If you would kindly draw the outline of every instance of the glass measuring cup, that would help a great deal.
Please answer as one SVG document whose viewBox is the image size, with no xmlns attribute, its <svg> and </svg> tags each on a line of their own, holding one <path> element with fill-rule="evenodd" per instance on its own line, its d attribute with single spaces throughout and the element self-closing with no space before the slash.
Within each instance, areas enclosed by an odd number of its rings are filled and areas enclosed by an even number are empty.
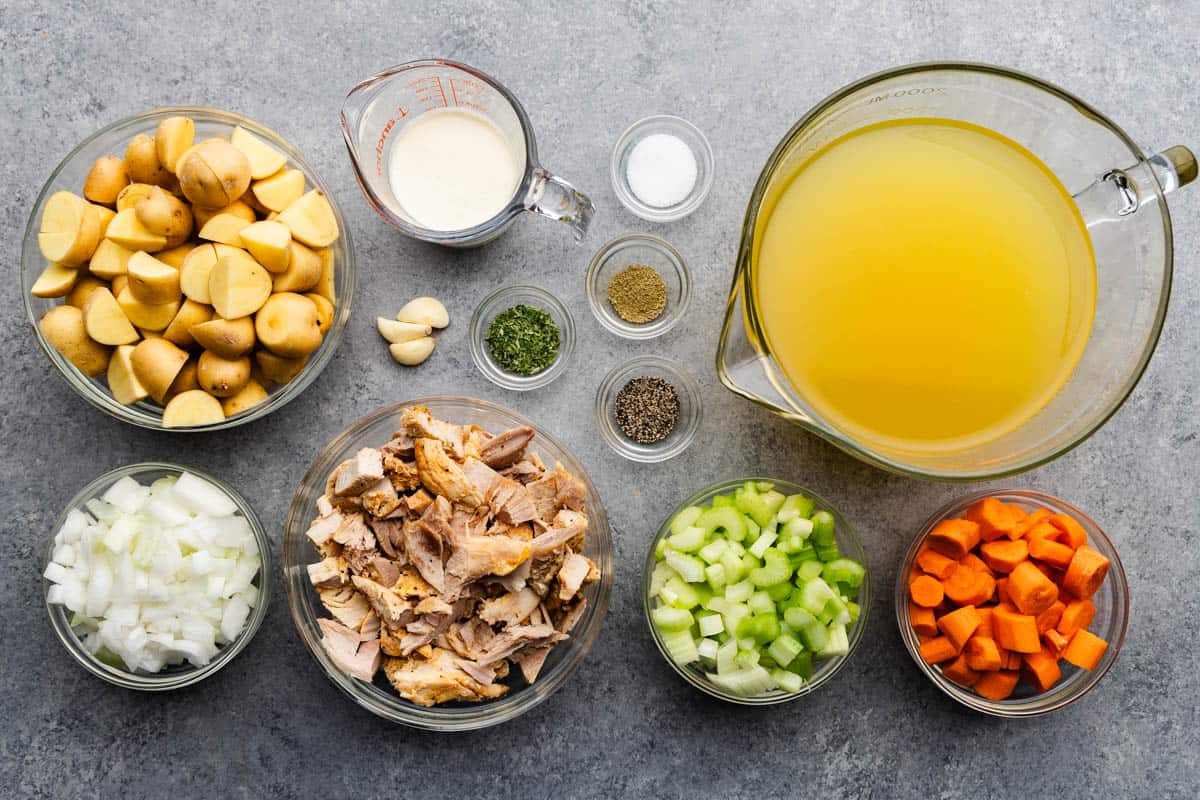
<svg viewBox="0 0 1200 800">
<path fill-rule="evenodd" d="M 900 473 L 942 480 L 976 480 L 1018 472 L 1049 461 L 1085 440 L 1116 412 L 1143 373 L 1157 342 L 1167 307 L 1173 262 L 1171 222 L 1165 195 L 1196 179 L 1196 158 L 1181 145 L 1147 157 L 1115 123 L 1070 93 L 1030 76 L 994 66 L 958 63 L 932 63 L 904 67 L 873 75 L 842 89 L 813 108 L 789 131 L 765 165 L 749 202 L 717 358 L 718 375 L 727 388 L 812 431 L 863 461 Z M 886 120 L 935 116 L 970 122 L 1002 133 L 1035 153 L 1072 193 L 1091 234 L 1098 276 L 1095 315 L 1087 347 L 1069 380 L 1040 412 L 1013 431 L 973 447 L 941 452 L 895 450 L 858 440 L 822 418 L 788 380 L 769 346 L 754 295 L 754 244 L 763 201 L 777 180 L 787 180 L 797 167 L 830 142 L 858 128 Z"/>
<path fill-rule="evenodd" d="M 341 110 L 342 129 L 359 185 L 374 209 L 393 225 L 412 238 L 452 247 L 473 247 L 491 241 L 504 232 L 521 212 L 529 211 L 569 225 L 576 241 L 583 240 L 595 208 L 589 198 L 539 165 L 532 126 L 521 104 L 505 87 L 491 77 L 467 65 L 440 59 L 415 61 L 390 68 L 358 84 L 348 94 Z M 483 116 L 499 130 L 514 157 L 523 165 L 523 176 L 508 204 L 493 217 L 473 227 L 451 231 L 430 229 L 417 224 L 397 201 L 389 181 L 390 138 L 422 113 L 449 108 L 468 110 Z"/>
</svg>

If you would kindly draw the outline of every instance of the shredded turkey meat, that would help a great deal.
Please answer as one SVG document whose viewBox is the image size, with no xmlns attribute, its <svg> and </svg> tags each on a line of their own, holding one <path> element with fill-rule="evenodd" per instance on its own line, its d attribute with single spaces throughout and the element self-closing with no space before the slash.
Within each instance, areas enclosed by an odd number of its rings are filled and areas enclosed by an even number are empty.
<svg viewBox="0 0 1200 800">
<path fill-rule="evenodd" d="M 362 681 L 384 680 L 402 697 L 421 706 L 499 698 L 520 681 L 533 684 L 554 647 L 566 639 L 587 608 L 585 592 L 600 576 L 598 566 L 583 554 L 588 525 L 585 485 L 558 463 L 549 471 L 533 449 L 534 431 L 524 426 L 492 434 L 476 425 L 461 425 L 438 419 L 427 409 L 416 405 L 401 413 L 402 429 L 379 448 L 363 448 L 331 474 L 308 533 L 316 554 L 307 568 L 310 581 L 332 619 L 320 619 L 325 652 L 334 665 Z"/>
</svg>

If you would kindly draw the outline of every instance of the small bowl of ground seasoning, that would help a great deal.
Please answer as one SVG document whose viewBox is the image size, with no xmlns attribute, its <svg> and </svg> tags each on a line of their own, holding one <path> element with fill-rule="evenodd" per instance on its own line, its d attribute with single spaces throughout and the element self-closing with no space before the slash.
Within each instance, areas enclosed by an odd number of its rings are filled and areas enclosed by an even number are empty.
<svg viewBox="0 0 1200 800">
<path fill-rule="evenodd" d="M 656 236 L 645 234 L 628 234 L 608 242 L 595 254 L 586 276 L 586 291 L 592 313 L 604 327 L 621 336 L 632 339 L 650 339 L 665 333 L 677 324 L 687 309 L 691 292 L 690 272 L 682 255 L 671 244 Z"/>
<path fill-rule="evenodd" d="M 479 370 L 496 385 L 515 391 L 526 391 L 544 387 L 563 373 L 574 347 L 575 329 L 573 319 L 565 306 L 547 290 L 531 285 L 515 285 L 500 289 L 485 298 L 476 309 L 470 321 L 470 344 L 472 357 Z"/>
<path fill-rule="evenodd" d="M 603 438 L 613 450 L 630 460 L 645 463 L 665 461 L 684 451 L 694 438 L 701 422 L 702 404 L 698 386 L 692 377 L 674 365 L 670 360 L 656 356 L 643 356 L 631 360 L 612 370 L 598 388 L 596 399 L 597 423 Z"/>
</svg>

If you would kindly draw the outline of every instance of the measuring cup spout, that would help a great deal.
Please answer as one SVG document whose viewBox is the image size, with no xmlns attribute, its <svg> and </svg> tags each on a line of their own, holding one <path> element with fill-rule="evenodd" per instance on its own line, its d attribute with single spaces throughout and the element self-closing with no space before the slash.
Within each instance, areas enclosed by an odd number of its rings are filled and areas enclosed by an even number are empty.
<svg viewBox="0 0 1200 800">
<path fill-rule="evenodd" d="M 1110 170 L 1084 189 L 1073 196 L 1088 227 L 1120 219 L 1135 212 L 1144 205 L 1155 201 L 1158 195 L 1155 186 L 1164 196 L 1196 180 L 1197 174 L 1197 159 L 1190 149 L 1181 145 L 1176 145 L 1150 156 L 1144 161 L 1130 167 Z"/>
<path fill-rule="evenodd" d="M 540 215 L 570 225 L 576 243 L 583 241 L 594 213 L 594 206 L 591 200 L 568 182 L 554 175 L 540 166 L 532 171 L 531 182 L 524 203 L 526 209 Z"/>
</svg>

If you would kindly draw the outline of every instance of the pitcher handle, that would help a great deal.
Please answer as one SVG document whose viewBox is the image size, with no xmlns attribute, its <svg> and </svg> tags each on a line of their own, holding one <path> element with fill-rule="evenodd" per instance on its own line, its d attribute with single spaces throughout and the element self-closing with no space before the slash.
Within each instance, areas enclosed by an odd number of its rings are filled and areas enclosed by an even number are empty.
<svg viewBox="0 0 1200 800">
<path fill-rule="evenodd" d="M 540 167 L 533 169 L 531 182 L 524 204 L 526 209 L 553 220 L 565 223 L 570 226 L 576 242 L 581 242 L 586 234 L 594 212 L 594 206 L 591 200 L 568 182 Z"/>
<path fill-rule="evenodd" d="M 1113 221 L 1133 213 L 1143 205 L 1155 200 L 1157 194 L 1148 182 L 1156 183 L 1162 194 L 1167 195 L 1194 181 L 1197 176 L 1197 158 L 1190 149 L 1182 145 L 1175 145 L 1148 157 L 1145 161 L 1128 168 L 1110 170 L 1084 189 L 1074 195 L 1076 203 L 1089 227 L 1107 221 Z"/>
</svg>

